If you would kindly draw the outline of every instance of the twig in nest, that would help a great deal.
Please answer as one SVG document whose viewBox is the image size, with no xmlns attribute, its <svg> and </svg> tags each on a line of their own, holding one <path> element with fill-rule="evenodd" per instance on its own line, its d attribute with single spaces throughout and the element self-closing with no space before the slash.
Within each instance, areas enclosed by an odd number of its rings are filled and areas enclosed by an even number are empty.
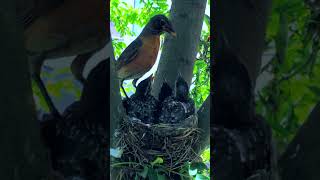
<svg viewBox="0 0 320 180">
<path fill-rule="evenodd" d="M 182 127 L 178 125 L 168 124 L 145 124 L 140 121 L 131 121 L 130 118 L 125 118 L 122 123 L 119 129 L 119 135 L 117 143 L 118 147 L 122 147 L 124 152 L 120 161 L 125 162 L 136 162 L 134 163 L 124 164 L 127 171 L 137 173 L 137 168 L 141 167 L 148 166 L 158 157 L 163 158 L 164 162 L 162 165 L 169 173 L 175 169 L 180 168 L 188 162 L 198 161 L 200 158 L 194 150 L 199 140 L 201 132 L 199 128 L 193 127 Z M 120 165 L 121 163 L 115 163 Z M 127 168 L 132 168 L 131 170 Z"/>
</svg>

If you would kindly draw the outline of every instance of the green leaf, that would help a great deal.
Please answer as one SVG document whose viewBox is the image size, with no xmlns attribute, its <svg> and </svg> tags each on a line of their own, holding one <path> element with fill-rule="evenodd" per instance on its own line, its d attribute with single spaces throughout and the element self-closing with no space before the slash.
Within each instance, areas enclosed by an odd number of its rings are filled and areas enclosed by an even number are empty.
<svg viewBox="0 0 320 180">
<path fill-rule="evenodd" d="M 209 180 L 209 177 L 207 177 L 201 174 L 197 174 L 195 180 Z"/>
<path fill-rule="evenodd" d="M 206 13 L 204 16 L 204 20 L 207 26 L 209 27 L 210 25 L 210 15 L 209 17 Z"/>
<path fill-rule="evenodd" d="M 137 174 L 136 173 L 134 180 L 139 180 L 139 178 Z"/>
<path fill-rule="evenodd" d="M 311 92 L 317 96 L 320 96 L 320 88 L 317 86 L 310 86 L 308 87 Z"/>
<path fill-rule="evenodd" d="M 148 179 L 151 180 L 157 180 L 158 178 L 157 174 L 158 174 L 154 169 L 150 168 L 148 172 Z"/>
<path fill-rule="evenodd" d="M 165 175 L 159 174 L 157 174 L 157 180 L 166 180 L 166 179 Z"/>
<path fill-rule="evenodd" d="M 210 147 L 206 149 L 202 152 L 201 157 L 204 162 L 210 162 Z"/>
<path fill-rule="evenodd" d="M 196 169 L 189 169 L 189 175 L 191 176 L 195 176 L 198 172 L 198 170 Z"/>
<path fill-rule="evenodd" d="M 195 162 L 190 164 L 190 169 L 197 169 L 199 171 L 207 170 L 208 168 L 205 163 L 201 162 Z"/>
<path fill-rule="evenodd" d="M 144 167 L 143 171 L 138 174 L 141 176 L 141 177 L 146 178 L 148 174 L 149 168 L 150 167 L 145 166 Z"/>
<path fill-rule="evenodd" d="M 163 158 L 159 157 L 157 157 L 152 163 L 151 161 L 151 165 L 154 166 L 156 164 L 162 164 L 164 162 Z"/>
</svg>

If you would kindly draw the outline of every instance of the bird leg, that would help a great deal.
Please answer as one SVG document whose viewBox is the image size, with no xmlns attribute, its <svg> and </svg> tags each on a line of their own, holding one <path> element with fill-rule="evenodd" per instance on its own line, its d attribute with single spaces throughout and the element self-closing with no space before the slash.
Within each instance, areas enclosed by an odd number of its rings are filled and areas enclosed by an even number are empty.
<svg viewBox="0 0 320 180">
<path fill-rule="evenodd" d="M 92 51 L 90 52 L 78 55 L 72 62 L 71 67 L 71 71 L 74 77 L 84 85 L 85 79 L 83 76 L 83 71 L 85 66 L 87 62 L 92 56 L 95 52 L 96 51 Z"/>
<path fill-rule="evenodd" d="M 55 117 L 60 118 L 61 116 L 60 114 L 54 105 L 52 101 L 40 76 L 42 64 L 43 64 L 45 57 L 41 55 L 41 56 L 34 59 L 33 60 L 31 63 L 31 75 L 33 79 L 37 85 L 40 90 L 40 91 L 46 102 L 50 111 Z"/>
<path fill-rule="evenodd" d="M 125 90 L 123 86 L 123 81 L 124 81 L 123 79 L 120 83 L 121 88 L 123 91 L 127 99 L 129 99 L 128 95 L 127 95 Z"/>
</svg>

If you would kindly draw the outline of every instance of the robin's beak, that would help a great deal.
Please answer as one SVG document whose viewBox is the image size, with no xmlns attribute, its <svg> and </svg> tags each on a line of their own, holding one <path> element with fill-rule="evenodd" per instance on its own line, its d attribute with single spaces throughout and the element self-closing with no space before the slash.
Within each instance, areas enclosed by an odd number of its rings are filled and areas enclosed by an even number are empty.
<svg viewBox="0 0 320 180">
<path fill-rule="evenodd" d="M 164 27 L 164 30 L 170 34 L 171 35 L 175 37 L 177 36 L 176 32 L 174 30 L 171 25 L 168 25 Z"/>
<path fill-rule="evenodd" d="M 176 32 L 173 31 L 169 33 L 171 34 L 171 35 L 175 37 L 177 37 L 177 36 Z"/>
</svg>

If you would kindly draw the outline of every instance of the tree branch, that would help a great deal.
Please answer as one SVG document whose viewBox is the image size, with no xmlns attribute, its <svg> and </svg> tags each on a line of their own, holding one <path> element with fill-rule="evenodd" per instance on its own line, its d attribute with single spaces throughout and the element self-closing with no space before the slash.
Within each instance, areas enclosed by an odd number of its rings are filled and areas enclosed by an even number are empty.
<svg viewBox="0 0 320 180">
<path fill-rule="evenodd" d="M 1 64 L 2 68 L 0 72 L 0 81 L 2 85 L 0 89 L 0 167 L 0 179 L 41 179 L 46 177 L 49 169 L 45 150 L 40 139 L 40 129 L 39 124 L 36 119 L 35 109 L 35 105 L 33 100 L 29 69 L 26 53 L 23 46 L 23 35 L 22 27 L 17 24 L 16 6 L 15 1 L 6 0 L 1 2 L 0 11 L 0 36 L 1 41 L 0 46 L 0 50 Z"/>
<path fill-rule="evenodd" d="M 190 0 L 186 1 L 173 1 L 172 6 L 170 11 L 170 15 L 173 26 L 177 34 L 177 38 L 173 38 L 169 36 L 166 37 L 163 46 L 162 54 L 160 59 L 158 68 L 153 86 L 153 93 L 156 97 L 165 78 L 169 84 L 169 85 L 173 87 L 173 85 L 179 72 L 180 72 L 183 77 L 190 85 L 193 74 L 193 68 L 196 57 L 198 50 L 198 46 L 200 41 L 200 37 L 206 5 L 206 0 Z"/>
<path fill-rule="evenodd" d="M 251 80 L 254 84 L 259 73 L 261 64 L 261 56 L 265 46 L 264 40 L 266 30 L 267 20 L 268 14 L 271 8 L 271 0 L 255 1 L 242 1 L 225 0 L 221 1 L 216 1 L 216 8 L 214 12 L 217 36 L 217 40 L 215 44 L 217 45 L 215 52 L 220 52 L 228 47 L 230 51 L 230 49 L 239 56 L 241 61 L 246 67 L 249 73 Z"/>
<path fill-rule="evenodd" d="M 119 81 L 116 75 L 115 66 L 115 61 L 113 49 L 111 40 L 107 46 L 108 52 L 109 50 L 108 54 L 110 54 L 110 83 L 109 81 L 110 87 L 110 100 L 109 98 L 110 106 L 110 129 L 111 147 L 112 147 L 114 142 L 111 140 L 113 140 L 113 136 L 115 131 L 119 125 L 124 113 L 121 97 L 119 89 Z"/>
<path fill-rule="evenodd" d="M 200 108 L 197 113 L 198 115 L 198 127 L 202 130 L 203 130 L 199 145 L 200 150 L 202 150 L 207 147 L 210 143 L 210 116 L 211 100 L 211 96 L 209 95 Z"/>
</svg>

